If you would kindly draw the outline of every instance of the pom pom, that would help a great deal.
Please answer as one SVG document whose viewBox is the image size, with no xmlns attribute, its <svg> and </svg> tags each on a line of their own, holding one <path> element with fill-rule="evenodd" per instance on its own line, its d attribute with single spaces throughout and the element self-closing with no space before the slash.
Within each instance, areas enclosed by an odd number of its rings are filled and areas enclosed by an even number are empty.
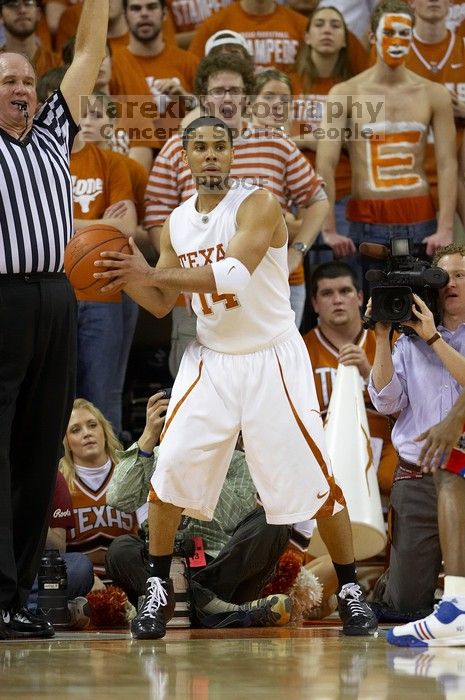
<svg viewBox="0 0 465 700">
<path fill-rule="evenodd" d="M 126 595 L 123 590 L 115 586 L 109 586 L 102 590 L 94 591 L 87 594 L 87 599 L 91 607 L 91 620 L 90 624 L 93 629 L 106 628 L 127 627 L 128 621 L 128 610 L 134 607 L 130 605 Z"/>
<path fill-rule="evenodd" d="M 265 596 L 277 593 L 288 594 L 292 587 L 298 575 L 301 568 L 301 560 L 299 556 L 291 550 L 286 550 L 278 561 L 273 578 L 263 589 L 262 595 Z"/>
<path fill-rule="evenodd" d="M 315 575 L 304 567 L 302 567 L 299 572 L 289 592 L 292 602 L 292 610 L 290 623 L 296 625 L 300 624 L 305 617 L 316 607 L 322 602 L 323 596 L 323 586 Z"/>
<path fill-rule="evenodd" d="M 308 616 L 311 610 L 321 604 L 323 597 L 323 586 L 315 575 L 302 566 L 303 557 L 292 548 L 288 548 L 280 558 L 277 564 L 273 578 L 264 588 L 261 595 L 265 596 L 278 593 L 290 595 L 292 602 L 291 624 L 300 624 L 304 618 Z"/>
</svg>

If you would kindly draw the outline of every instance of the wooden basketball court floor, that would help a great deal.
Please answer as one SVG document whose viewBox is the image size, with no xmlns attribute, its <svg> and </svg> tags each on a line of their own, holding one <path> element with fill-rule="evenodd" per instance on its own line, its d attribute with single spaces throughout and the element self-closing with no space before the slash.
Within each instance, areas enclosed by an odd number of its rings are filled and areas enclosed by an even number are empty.
<svg viewBox="0 0 465 700">
<path fill-rule="evenodd" d="M 341 636 L 340 628 L 324 622 L 307 626 L 268 629 L 210 630 L 170 629 L 163 641 L 133 641 L 125 631 L 58 633 L 52 640 L 18 641 L 0 641 L 0 698 L 7 700 L 55 699 L 140 700 L 307 700 L 357 699 L 362 700 L 440 700 L 465 700 L 465 648 L 426 650 L 402 649 L 386 644 L 384 627 L 376 638 L 353 638 Z"/>
</svg>

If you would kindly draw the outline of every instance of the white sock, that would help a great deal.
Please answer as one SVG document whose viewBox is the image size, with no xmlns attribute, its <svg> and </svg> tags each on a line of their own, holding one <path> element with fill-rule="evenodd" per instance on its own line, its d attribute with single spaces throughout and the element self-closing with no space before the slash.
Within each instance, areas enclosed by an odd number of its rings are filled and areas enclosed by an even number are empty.
<svg viewBox="0 0 465 700">
<path fill-rule="evenodd" d="M 465 603 L 465 577 L 454 576 L 446 575 L 444 578 L 444 598 L 449 598 L 456 597 L 461 598 L 463 603 Z"/>
</svg>

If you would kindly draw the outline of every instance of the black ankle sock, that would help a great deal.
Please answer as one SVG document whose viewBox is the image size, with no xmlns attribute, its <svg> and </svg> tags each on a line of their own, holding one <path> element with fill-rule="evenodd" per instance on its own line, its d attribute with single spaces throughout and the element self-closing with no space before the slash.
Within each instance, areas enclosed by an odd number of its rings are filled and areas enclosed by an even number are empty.
<svg viewBox="0 0 465 700">
<path fill-rule="evenodd" d="M 342 587 L 342 586 L 348 583 L 358 583 L 358 581 L 355 566 L 355 562 L 348 564 L 339 564 L 332 561 L 333 565 L 335 569 L 338 580 L 338 592 Z"/>
<path fill-rule="evenodd" d="M 160 556 L 150 555 L 149 556 L 150 576 L 156 576 L 165 581 L 169 579 L 170 570 L 172 558 L 172 554 Z"/>
</svg>

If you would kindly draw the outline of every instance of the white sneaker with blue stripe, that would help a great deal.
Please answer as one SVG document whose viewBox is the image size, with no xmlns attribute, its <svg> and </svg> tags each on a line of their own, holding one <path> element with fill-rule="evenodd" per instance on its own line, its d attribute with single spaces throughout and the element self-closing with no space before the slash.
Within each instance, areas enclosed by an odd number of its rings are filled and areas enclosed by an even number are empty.
<svg viewBox="0 0 465 700">
<path fill-rule="evenodd" d="M 465 646 L 465 610 L 463 604 L 463 598 L 460 602 L 455 598 L 448 598 L 442 600 L 435 608 L 434 612 L 425 618 L 400 626 L 394 627 L 387 632 L 387 641 L 393 645 L 409 647 L 432 647 Z"/>
</svg>

